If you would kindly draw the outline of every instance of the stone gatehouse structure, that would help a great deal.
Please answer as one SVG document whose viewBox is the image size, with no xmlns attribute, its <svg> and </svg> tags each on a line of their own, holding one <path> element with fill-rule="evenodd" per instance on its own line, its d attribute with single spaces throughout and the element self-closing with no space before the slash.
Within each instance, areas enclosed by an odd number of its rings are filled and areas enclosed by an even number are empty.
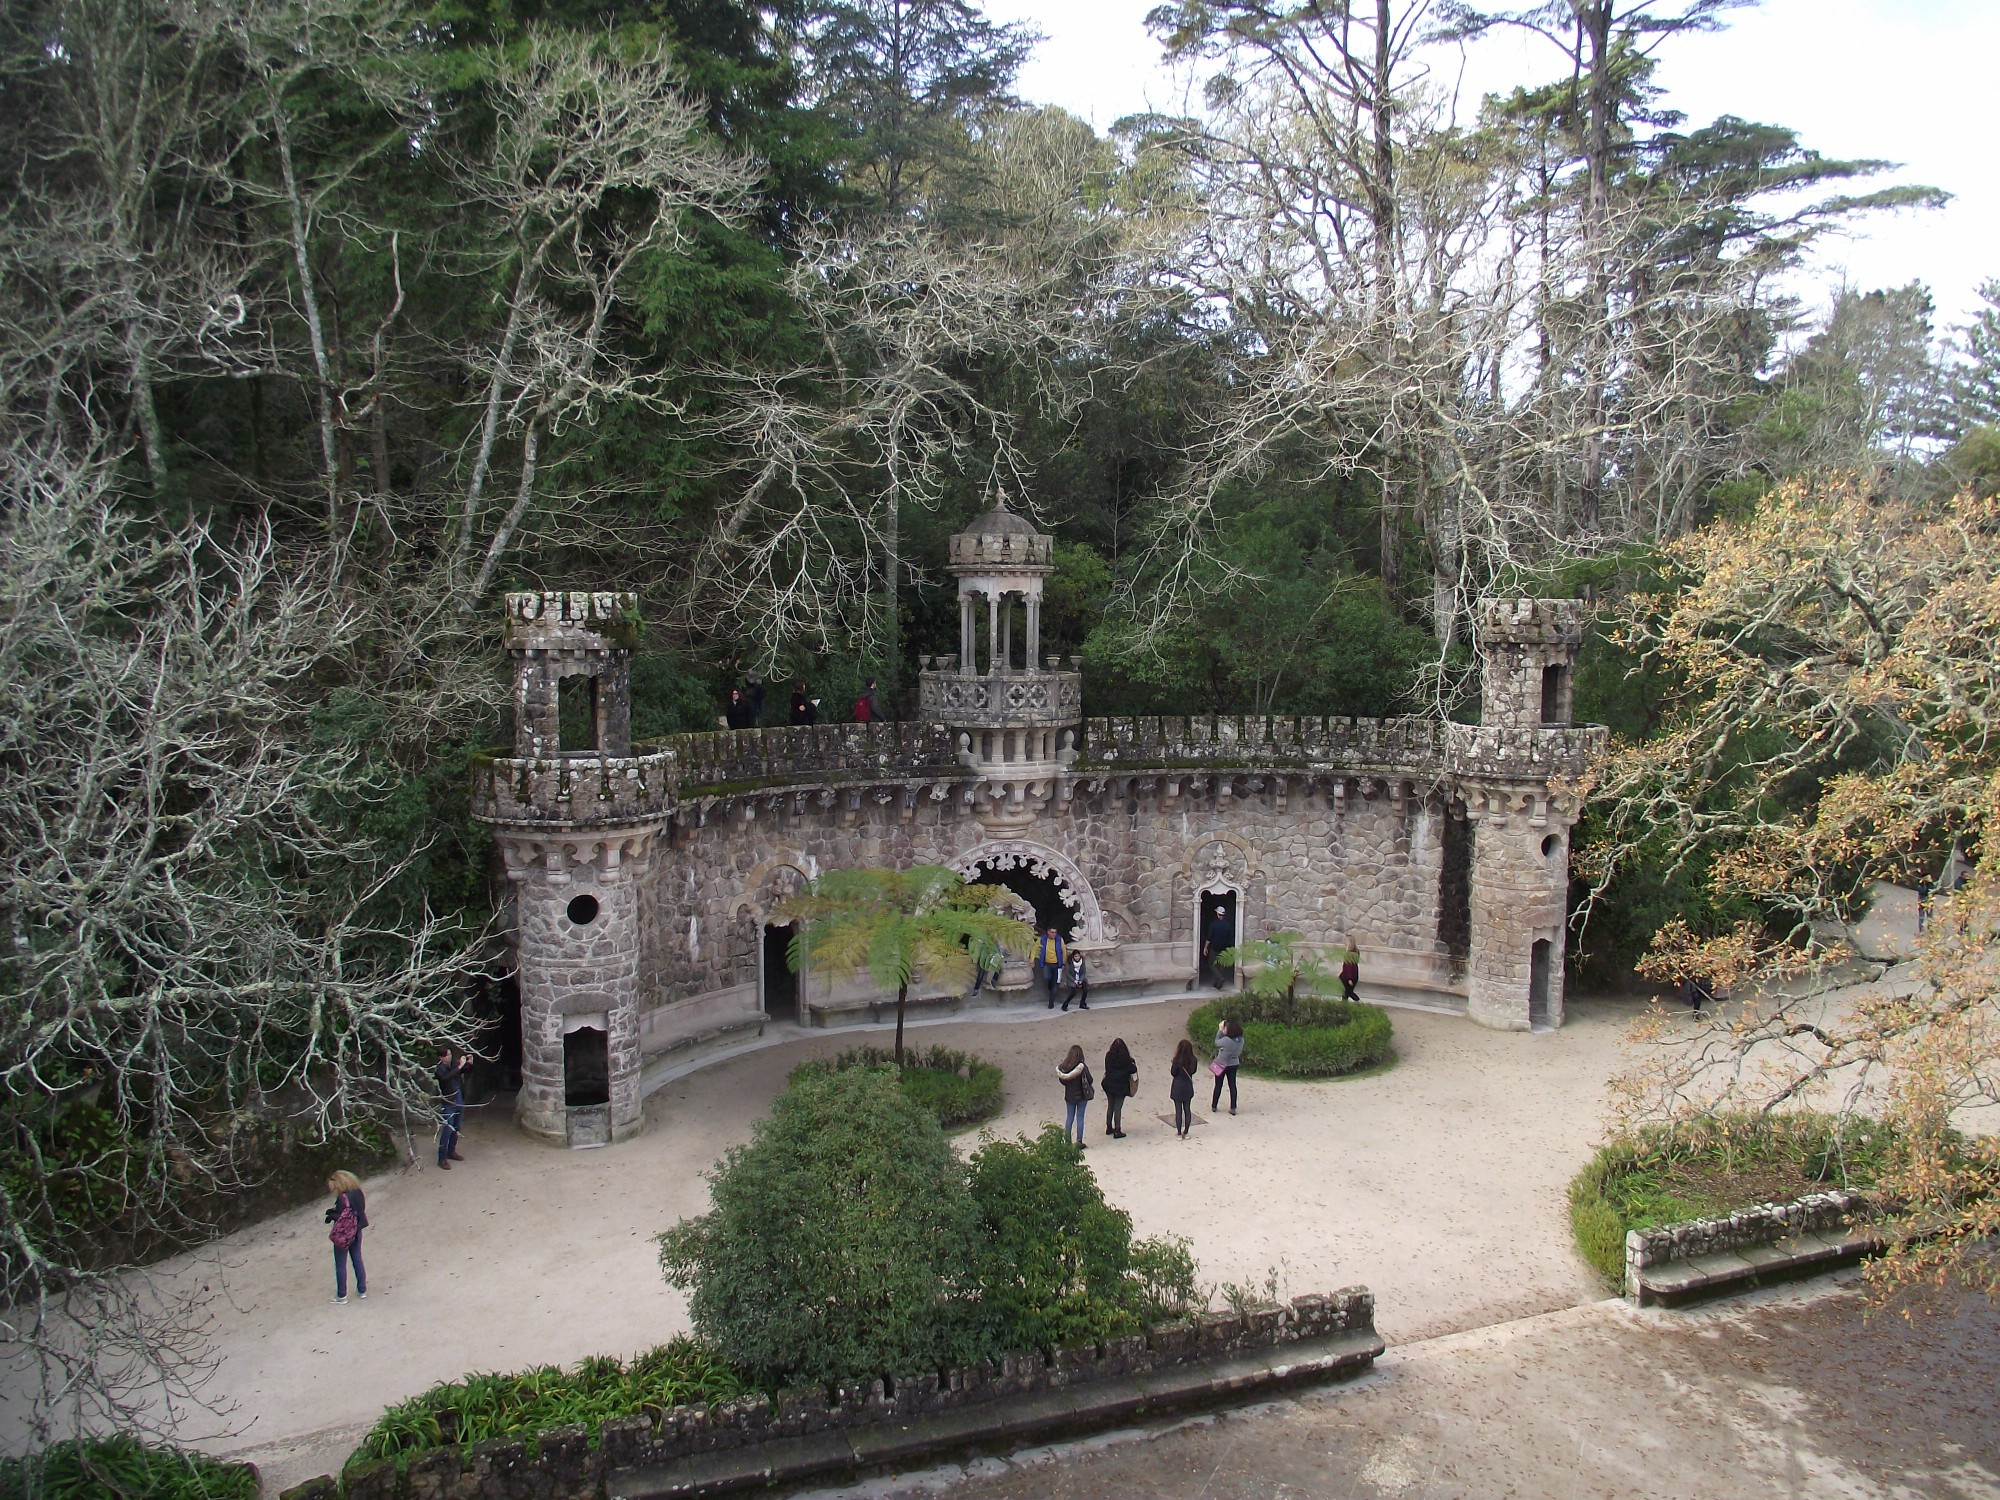
<svg viewBox="0 0 2000 1500">
<path fill-rule="evenodd" d="M 937 863 L 1008 885 L 1091 956 L 1093 988 L 1187 983 L 1198 973 L 1201 933 L 1220 921 L 1242 942 L 1287 929 L 1326 949 L 1351 938 L 1362 951 L 1363 992 L 1388 986 L 1461 1003 L 1472 1021 L 1525 1032 L 1560 1026 L 1572 798 L 1561 789 L 1605 734 L 1569 723 L 1579 609 L 1568 601 L 1490 600 L 1478 614 L 1485 683 L 1480 725 L 1411 718 L 1083 718 L 1080 672 L 1039 650 L 1040 601 L 1053 541 L 1002 508 L 950 541 L 961 606 L 959 652 L 923 660 L 917 721 L 688 734 L 635 746 L 629 734 L 629 664 L 637 633 L 633 596 L 615 593 L 518 593 L 507 596 L 507 645 L 514 664 L 515 745 L 478 766 L 473 811 L 495 831 L 511 892 L 524 1035 L 519 1121 L 532 1134 L 577 1145 L 621 1139 L 640 1129 L 648 1065 L 692 1043 L 779 1018 L 821 1026 L 872 1018 L 883 1000 L 857 975 L 788 973 L 778 907 L 823 868 Z M 1003 993 L 1026 979 L 1020 964 L 1003 977 Z"/>
</svg>

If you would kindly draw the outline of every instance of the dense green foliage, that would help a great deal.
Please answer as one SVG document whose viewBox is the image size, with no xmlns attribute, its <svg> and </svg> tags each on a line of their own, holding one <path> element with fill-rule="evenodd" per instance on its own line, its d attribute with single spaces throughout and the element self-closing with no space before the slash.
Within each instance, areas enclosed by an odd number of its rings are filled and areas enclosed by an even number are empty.
<svg viewBox="0 0 2000 1500">
<path fill-rule="evenodd" d="M 1058 1127 L 1049 1124 L 1036 1137 L 990 1141 L 971 1157 L 970 1183 L 980 1222 L 977 1275 L 979 1312 L 992 1349 L 1052 1349 L 1070 1343 L 1098 1341 L 1141 1330 L 1148 1322 L 1183 1313 L 1199 1305 L 1193 1261 L 1184 1240 L 1133 1241 L 1130 1214 L 1110 1206 L 1079 1152 Z"/>
<path fill-rule="evenodd" d="M 1390 1060 L 1393 1056 L 1391 1019 L 1382 1008 L 1364 1003 L 1300 996 L 1294 999 L 1250 993 L 1225 996 L 1198 1007 L 1188 1016 L 1187 1033 L 1202 1056 L 1213 1057 L 1218 1023 L 1232 1018 L 1244 1024 L 1243 1072 L 1278 1077 L 1330 1077 L 1355 1072 Z"/>
<path fill-rule="evenodd" d="M 1667 1127 L 1651 1127 L 1602 1147 L 1572 1181 L 1569 1191 L 1571 1225 L 1580 1253 L 1610 1286 L 1623 1284 L 1626 1231 L 1695 1219 L 1719 1217 L 1760 1204 L 1786 1201 L 1818 1190 L 1873 1187 L 1896 1149 L 1896 1134 L 1875 1121 L 1803 1112 L 1769 1114 L 1729 1113 Z"/>
<path fill-rule="evenodd" d="M 598 1425 L 610 1418 L 685 1404 L 728 1400 L 747 1391 L 747 1384 L 700 1343 L 683 1336 L 625 1361 L 607 1356 L 594 1356 L 567 1370 L 548 1365 L 513 1374 L 476 1374 L 455 1382 L 444 1382 L 385 1410 L 348 1460 L 349 1464 L 397 1457 L 449 1445 L 467 1446 L 491 1438 L 524 1438 L 562 1425 L 581 1424 L 591 1429 L 593 1443 Z"/>
<path fill-rule="evenodd" d="M 965 1252 L 978 1231 L 962 1165 L 929 1111 L 906 1094 L 884 1070 L 859 1068 L 802 1075 L 782 1092 L 748 1144 L 733 1148 L 712 1176 L 712 1210 L 661 1235 L 661 1262 L 671 1283 L 688 1291 L 694 1329 L 724 1360 L 762 1385 L 831 1384 L 863 1374 L 942 1368 L 977 1349 Z"/>
<path fill-rule="evenodd" d="M 101 1439 L 60 1441 L 25 1458 L 0 1458 L 0 1500 L 258 1500 L 257 1471 L 246 1465 L 228 1464 L 194 1451 L 148 1444 L 125 1434 Z"/>
<path fill-rule="evenodd" d="M 903 1091 L 914 1101 L 932 1113 L 941 1127 L 950 1130 L 975 1124 L 997 1115 L 1003 1106 L 1002 1069 L 969 1053 L 939 1045 L 926 1049 L 907 1049 L 898 1076 Z M 847 1049 L 831 1058 L 813 1059 L 799 1065 L 790 1076 L 794 1080 L 809 1072 L 838 1072 L 853 1068 L 895 1068 L 893 1053 L 871 1046 Z"/>
</svg>

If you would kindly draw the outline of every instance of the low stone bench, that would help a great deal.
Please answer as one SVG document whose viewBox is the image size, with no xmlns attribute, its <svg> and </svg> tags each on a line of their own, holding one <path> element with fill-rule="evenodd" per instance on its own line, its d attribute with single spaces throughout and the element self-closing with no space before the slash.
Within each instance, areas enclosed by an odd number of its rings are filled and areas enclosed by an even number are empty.
<svg viewBox="0 0 2000 1500">
<path fill-rule="evenodd" d="M 1639 1306 L 1672 1305 L 1748 1289 L 1764 1282 L 1810 1275 L 1882 1252 L 1893 1239 L 1875 1220 L 1879 1210 L 1875 1200 L 1860 1192 L 1843 1191 L 1808 1195 L 1788 1203 L 1763 1205 L 1723 1218 L 1692 1221 L 1627 1232 L 1625 1296 Z"/>
</svg>

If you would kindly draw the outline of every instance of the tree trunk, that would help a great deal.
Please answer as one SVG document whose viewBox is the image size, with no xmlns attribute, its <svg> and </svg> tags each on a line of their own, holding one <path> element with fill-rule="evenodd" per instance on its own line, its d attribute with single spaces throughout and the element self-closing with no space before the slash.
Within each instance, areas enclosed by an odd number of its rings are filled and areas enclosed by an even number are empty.
<svg viewBox="0 0 2000 1500">
<path fill-rule="evenodd" d="M 904 1050 L 904 1027 L 905 1005 L 908 985 L 904 984 L 899 986 L 897 999 L 896 1024 L 894 1047 L 894 1063 L 899 1069 L 903 1066 Z"/>
</svg>

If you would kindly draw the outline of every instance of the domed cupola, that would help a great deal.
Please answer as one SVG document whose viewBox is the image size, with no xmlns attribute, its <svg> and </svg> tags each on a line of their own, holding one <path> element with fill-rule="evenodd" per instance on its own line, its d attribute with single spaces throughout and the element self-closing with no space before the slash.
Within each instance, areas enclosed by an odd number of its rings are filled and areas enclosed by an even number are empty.
<svg viewBox="0 0 2000 1500">
<path fill-rule="evenodd" d="M 956 656 L 940 656 L 920 674 L 920 715 L 958 730 L 959 757 L 988 784 L 983 822 L 1030 822 L 1074 757 L 1074 726 L 1081 720 L 1081 673 L 1060 670 L 1058 657 L 1040 658 L 1040 614 L 1044 581 L 1053 569 L 1053 538 L 1006 508 L 1004 501 L 949 540 L 949 568 L 959 581 L 960 649 Z"/>
</svg>

